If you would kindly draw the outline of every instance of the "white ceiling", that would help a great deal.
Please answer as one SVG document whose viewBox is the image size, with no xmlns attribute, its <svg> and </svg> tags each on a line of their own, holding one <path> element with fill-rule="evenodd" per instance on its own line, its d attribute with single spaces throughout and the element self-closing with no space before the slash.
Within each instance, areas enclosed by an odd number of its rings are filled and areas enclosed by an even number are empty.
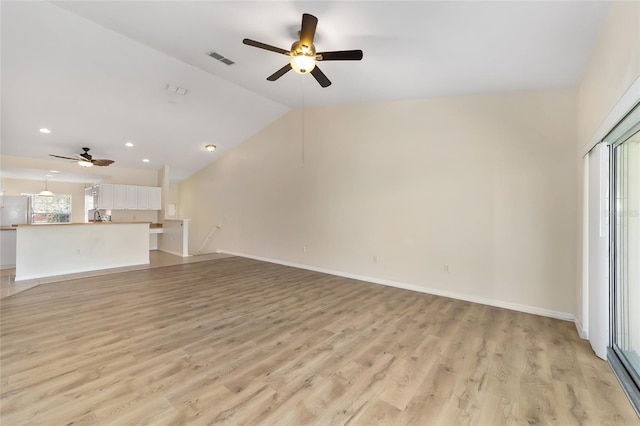
<svg viewBox="0 0 640 426">
<path fill-rule="evenodd" d="M 271 1 L 141 1 L 1 2 L 2 43 L 2 154 L 45 159 L 49 153 L 67 155 L 81 152 L 81 146 L 90 146 L 95 157 L 115 159 L 114 166 L 157 169 L 164 164 L 170 165 L 172 182 L 184 179 L 293 108 L 428 97 L 576 87 L 610 6 L 608 2 L 527 2 Z M 334 85 L 321 89 L 312 77 L 289 73 L 276 82 L 266 82 L 266 77 L 287 63 L 287 57 L 241 44 L 245 37 L 288 49 L 296 36 L 303 12 L 315 14 L 319 20 L 315 43 L 318 50 L 363 49 L 365 58 L 359 62 L 324 62 L 319 65 Z M 213 50 L 237 62 L 229 67 L 205 55 Z M 163 89 L 170 83 L 190 90 L 186 96 L 178 96 Z M 207 142 L 220 147 L 213 155 L 203 151 Z M 39 134 L 39 127 L 51 127 L 52 135 Z M 123 147 L 128 139 L 136 143 L 133 149 Z M 150 158 L 150 164 L 141 163 L 142 158 Z"/>
</svg>

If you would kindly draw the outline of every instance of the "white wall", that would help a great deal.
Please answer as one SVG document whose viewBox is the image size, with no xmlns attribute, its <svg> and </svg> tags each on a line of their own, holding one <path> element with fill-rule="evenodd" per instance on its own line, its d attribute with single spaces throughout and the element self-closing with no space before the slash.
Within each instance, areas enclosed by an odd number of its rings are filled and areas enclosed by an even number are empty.
<svg viewBox="0 0 640 426">
<path fill-rule="evenodd" d="M 223 225 L 205 251 L 223 250 L 375 279 L 421 289 L 568 317 L 575 312 L 576 231 L 577 199 L 575 151 L 575 91 L 553 91 L 419 100 L 305 110 L 303 139 L 301 111 L 293 111 L 180 185 L 180 217 L 191 218 L 190 251 L 194 253 L 215 224 Z M 450 274 L 443 271 L 445 263 L 451 266 Z"/>
<path fill-rule="evenodd" d="M 158 249 L 162 251 L 183 257 L 189 256 L 188 244 L 189 226 L 190 219 L 175 219 L 165 218 L 163 222 L 163 232 L 158 235 Z"/>
<path fill-rule="evenodd" d="M 578 184 L 582 187 L 585 147 L 595 143 L 594 135 L 604 136 L 626 113 L 625 108 L 618 108 L 628 90 L 640 77 L 640 2 L 613 2 L 608 16 L 582 77 L 578 90 L 577 131 L 576 161 L 578 166 L 577 171 Z M 583 286 L 584 272 L 589 269 L 582 263 L 582 256 L 578 256 L 577 271 L 578 279 L 576 283 L 576 319 L 583 334 L 588 313 L 583 312 Z M 579 232 L 576 253 L 583 253 L 583 233 Z M 583 230 L 583 214 L 579 212 L 577 218 L 578 229 Z M 579 192 L 579 205 L 583 205 L 581 192 Z M 623 103 L 631 105 L 633 101 L 625 99 Z M 605 305 L 609 301 L 602 301 Z"/>
</svg>

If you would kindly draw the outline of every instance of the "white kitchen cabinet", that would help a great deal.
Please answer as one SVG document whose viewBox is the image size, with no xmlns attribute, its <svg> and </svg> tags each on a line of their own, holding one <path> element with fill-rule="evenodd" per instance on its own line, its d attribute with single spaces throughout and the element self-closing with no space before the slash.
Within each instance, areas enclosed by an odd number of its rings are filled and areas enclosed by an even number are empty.
<svg viewBox="0 0 640 426">
<path fill-rule="evenodd" d="M 87 209 L 94 208 L 105 209 L 128 210 L 161 210 L 161 187 L 153 187 L 117 184 L 99 184 L 89 188 L 85 189 L 85 198 L 93 197 L 93 207 L 87 207 Z M 87 206 L 91 205 L 91 202 L 86 202 Z"/>
<path fill-rule="evenodd" d="M 127 185 L 115 184 L 113 186 L 113 209 L 121 209 L 123 210 L 128 208 L 127 196 L 128 194 Z"/>
<path fill-rule="evenodd" d="M 137 186 L 137 210 L 161 210 L 161 188 L 157 187 Z"/>
<path fill-rule="evenodd" d="M 149 187 L 149 207 L 147 207 L 151 210 L 162 210 L 161 195 L 161 188 L 159 187 Z"/>
<path fill-rule="evenodd" d="M 95 208 L 95 191 L 94 186 L 90 186 L 92 187 L 85 188 L 85 211 L 91 210 Z"/>
<path fill-rule="evenodd" d="M 148 210 L 149 208 L 150 191 L 150 187 L 142 186 L 137 186 L 137 210 Z"/>
<path fill-rule="evenodd" d="M 114 204 L 113 209 L 132 210 L 138 210 L 137 199 L 137 186 L 116 184 L 113 185 L 114 189 Z"/>
<path fill-rule="evenodd" d="M 94 208 L 103 210 L 104 209 L 110 209 L 114 208 L 114 185 L 110 184 L 101 184 L 93 186 L 94 198 Z"/>
<path fill-rule="evenodd" d="M 100 209 L 102 210 L 107 209 L 112 209 L 114 204 L 113 185 L 109 184 L 101 184 L 97 185 L 94 185 L 85 189 L 85 210 Z"/>
<path fill-rule="evenodd" d="M 130 185 L 126 185 L 127 195 L 127 205 L 126 209 L 137 210 L 138 208 L 139 210 L 137 201 L 138 195 L 138 187 L 136 186 Z"/>
</svg>

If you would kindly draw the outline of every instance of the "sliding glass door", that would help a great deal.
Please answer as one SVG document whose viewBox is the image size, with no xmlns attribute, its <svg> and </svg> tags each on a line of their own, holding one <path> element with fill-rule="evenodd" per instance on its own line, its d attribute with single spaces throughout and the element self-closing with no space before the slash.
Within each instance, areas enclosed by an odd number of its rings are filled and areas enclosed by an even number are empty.
<svg viewBox="0 0 640 426">
<path fill-rule="evenodd" d="M 608 138 L 612 148 L 611 179 L 612 177 L 611 196 L 612 227 L 611 232 L 611 286 L 612 294 L 611 342 L 608 359 L 636 409 L 640 413 L 640 106 L 635 109 Z"/>
</svg>

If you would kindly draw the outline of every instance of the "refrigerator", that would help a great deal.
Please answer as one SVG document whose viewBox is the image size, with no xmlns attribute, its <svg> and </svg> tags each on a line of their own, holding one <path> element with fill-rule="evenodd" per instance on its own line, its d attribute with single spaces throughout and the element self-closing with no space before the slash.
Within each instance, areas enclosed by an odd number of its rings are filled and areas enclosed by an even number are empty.
<svg viewBox="0 0 640 426">
<path fill-rule="evenodd" d="M 10 225 L 19 224 L 25 224 L 30 223 L 30 199 L 26 196 L 14 196 L 0 195 L 0 269 L 8 269 L 15 268 L 16 264 L 16 245 L 17 231 Z"/>
<path fill-rule="evenodd" d="M 25 224 L 30 223 L 30 204 L 28 196 L 16 196 L 0 195 L 0 226 L 6 227 L 15 224 Z"/>
</svg>

